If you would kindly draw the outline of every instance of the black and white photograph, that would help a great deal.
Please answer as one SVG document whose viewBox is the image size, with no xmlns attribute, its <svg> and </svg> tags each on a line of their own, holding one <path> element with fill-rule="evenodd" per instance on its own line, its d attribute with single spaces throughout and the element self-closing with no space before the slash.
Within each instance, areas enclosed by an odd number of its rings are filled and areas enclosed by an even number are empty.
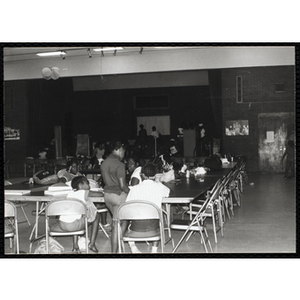
<svg viewBox="0 0 300 300">
<path fill-rule="evenodd" d="M 218 297 L 234 299 L 277 299 L 297 297 L 297 270 L 299 266 L 297 187 L 297 100 L 299 96 L 299 48 L 298 11 L 291 0 L 278 5 L 262 1 L 243 3 L 234 0 L 208 2 L 187 1 L 183 3 L 160 1 L 145 3 L 134 1 L 93 1 L 78 3 L 67 1 L 37 2 L 6 1 L 2 5 L 1 24 L 3 144 L 3 185 L 1 255 L 2 282 L 5 298 L 9 292 L 15 300 L 38 295 L 48 299 L 55 297 L 79 299 L 90 297 L 151 299 L 155 297 L 173 299 Z"/>
<path fill-rule="evenodd" d="M 296 254 L 295 139 L 295 45 L 225 45 L 117 44 L 46 45 L 21 47 L 8 45 L 4 47 L 5 169 L 5 213 L 11 212 L 5 222 L 9 231 L 5 236 L 5 255 L 34 256 L 50 254 L 98 257 L 151 257 L 185 255 L 221 256 L 231 255 Z M 18 128 L 23 135 L 10 139 L 12 128 Z"/>
</svg>

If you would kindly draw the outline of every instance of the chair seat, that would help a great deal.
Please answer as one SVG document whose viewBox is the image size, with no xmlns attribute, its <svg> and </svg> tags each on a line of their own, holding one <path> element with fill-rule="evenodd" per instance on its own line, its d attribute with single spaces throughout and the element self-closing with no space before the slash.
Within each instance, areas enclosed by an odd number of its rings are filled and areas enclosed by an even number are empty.
<svg viewBox="0 0 300 300">
<path fill-rule="evenodd" d="M 158 229 L 156 230 L 155 230 L 143 232 L 134 231 L 130 230 L 126 232 L 123 238 L 124 238 L 124 241 L 127 238 L 142 239 L 144 240 L 148 238 L 151 239 L 156 238 L 160 239 L 160 230 Z"/>
<path fill-rule="evenodd" d="M 172 229 L 185 230 L 190 226 L 191 222 L 190 220 L 185 220 L 177 219 L 173 221 L 170 226 L 171 228 Z M 196 224 L 189 229 L 191 230 L 198 231 L 199 229 L 198 225 Z M 201 231 L 203 228 L 203 226 L 200 226 Z"/>
<path fill-rule="evenodd" d="M 5 226 L 5 237 L 13 237 L 15 232 L 14 228 L 13 227 L 8 225 L 9 226 Z"/>
<path fill-rule="evenodd" d="M 65 231 L 60 228 L 58 227 L 60 226 L 55 226 L 55 224 L 51 226 L 50 227 L 49 235 L 51 236 L 54 235 L 56 236 L 61 235 L 61 236 L 66 235 L 81 235 L 85 233 L 85 230 L 71 231 Z"/>
</svg>

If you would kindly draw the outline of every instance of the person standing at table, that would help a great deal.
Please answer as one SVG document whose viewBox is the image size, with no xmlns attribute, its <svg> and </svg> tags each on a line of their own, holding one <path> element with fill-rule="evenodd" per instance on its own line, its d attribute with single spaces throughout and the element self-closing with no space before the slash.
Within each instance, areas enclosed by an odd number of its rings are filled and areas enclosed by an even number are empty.
<svg viewBox="0 0 300 300">
<path fill-rule="evenodd" d="M 105 159 L 101 166 L 101 172 L 104 183 L 104 197 L 105 203 L 112 215 L 112 224 L 111 245 L 111 249 L 112 253 L 117 253 L 118 248 L 117 233 L 117 227 L 116 216 L 117 210 L 120 205 L 125 202 L 129 189 L 126 182 L 126 176 L 125 165 L 122 161 L 125 154 L 125 150 L 124 145 L 120 140 L 114 139 L 116 140 L 111 141 L 109 146 L 110 152 L 109 156 Z M 124 222 L 121 226 L 123 231 L 125 231 L 128 222 Z"/>
<path fill-rule="evenodd" d="M 141 183 L 132 187 L 131 188 L 126 200 L 126 201 L 138 200 L 142 200 L 151 202 L 161 208 L 162 203 L 162 199 L 165 197 L 169 197 L 170 189 L 160 182 L 155 182 L 155 176 L 157 172 L 156 165 L 150 163 L 143 166 L 141 171 L 141 175 L 142 181 Z M 139 232 L 156 232 L 159 227 L 159 223 L 158 220 L 135 220 L 130 223 L 128 230 Z M 129 243 L 132 253 L 141 253 L 139 249 L 136 246 L 134 242 Z M 153 242 L 152 253 L 156 253 L 158 249 L 158 242 Z"/>
<path fill-rule="evenodd" d="M 102 163 L 105 159 L 107 155 L 106 143 L 102 142 L 96 142 L 94 146 L 93 156 L 92 157 L 90 161 L 91 167 L 93 169 L 100 169 Z M 105 212 L 100 214 L 101 223 L 102 223 L 107 232 L 111 232 L 111 226 L 107 221 L 107 212 Z M 102 204 L 99 203 L 96 205 L 98 209 L 101 209 L 106 208 L 105 204 L 101 203 Z M 98 180 L 99 186 L 103 186 L 103 181 L 101 176 L 100 174 Z"/>
</svg>

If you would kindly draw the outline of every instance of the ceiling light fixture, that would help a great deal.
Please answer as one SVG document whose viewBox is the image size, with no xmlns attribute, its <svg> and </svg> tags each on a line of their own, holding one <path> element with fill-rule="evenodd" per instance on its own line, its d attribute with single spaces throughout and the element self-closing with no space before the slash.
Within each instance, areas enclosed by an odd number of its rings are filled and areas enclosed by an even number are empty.
<svg viewBox="0 0 300 300">
<path fill-rule="evenodd" d="M 103 47 L 105 48 L 96 48 L 92 50 L 97 52 L 100 51 L 111 51 L 122 50 L 125 48 L 121 47 L 105 47 L 107 48 Z"/>
<path fill-rule="evenodd" d="M 38 53 L 35 55 L 42 56 L 62 56 L 66 55 L 66 52 L 64 51 L 55 51 L 53 52 L 48 52 Z"/>
</svg>

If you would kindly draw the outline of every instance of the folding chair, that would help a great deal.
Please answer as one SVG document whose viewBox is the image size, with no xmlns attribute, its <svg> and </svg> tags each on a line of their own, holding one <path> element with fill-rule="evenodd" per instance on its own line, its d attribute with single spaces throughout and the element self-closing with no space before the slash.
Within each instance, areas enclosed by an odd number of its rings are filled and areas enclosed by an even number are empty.
<svg viewBox="0 0 300 300">
<path fill-rule="evenodd" d="M 46 242 L 46 250 L 49 254 L 49 236 L 77 236 L 85 234 L 86 241 L 88 241 L 88 232 L 87 211 L 86 206 L 84 202 L 80 200 L 76 199 L 71 199 L 66 199 L 54 200 L 49 203 L 45 210 L 45 220 Z M 85 224 L 85 228 L 82 230 L 70 232 L 61 230 L 62 231 L 53 231 L 49 225 L 49 221 L 50 217 L 59 216 L 62 215 L 67 216 L 76 215 L 80 215 L 84 218 Z M 88 253 L 88 243 L 86 243 L 86 253 Z"/>
<path fill-rule="evenodd" d="M 209 238 L 207 232 L 205 224 L 206 216 L 212 204 L 218 197 L 221 186 L 219 179 L 212 189 L 211 193 L 208 193 L 207 198 L 201 206 L 196 214 L 192 220 L 175 220 L 170 224 L 171 229 L 178 230 L 186 230 L 175 247 L 172 252 L 173 254 L 177 250 L 180 245 L 185 238 L 187 234 L 189 234 L 186 241 L 186 243 L 194 232 L 199 232 L 200 236 L 200 240 L 204 247 L 206 252 L 208 253 L 208 249 L 207 244 L 209 247 L 211 252 L 213 252 Z"/>
<path fill-rule="evenodd" d="M 9 238 L 10 240 L 10 248 L 12 248 L 12 238 L 14 238 L 14 253 L 20 254 L 19 253 L 19 239 L 18 226 L 17 215 L 17 211 L 16 207 L 12 202 L 5 200 L 5 222 L 6 220 L 5 229 L 5 238 Z"/>
<path fill-rule="evenodd" d="M 103 232 L 108 239 L 109 237 L 109 236 L 104 226 L 101 221 L 101 220 L 100 218 L 99 225 L 100 227 Z M 102 213 L 106 213 L 110 210 L 108 210 L 107 207 L 105 207 L 97 209 L 97 213 L 101 214 Z"/>
<path fill-rule="evenodd" d="M 224 219 L 223 214 L 224 216 L 224 210 L 223 203 L 219 196 L 219 192 L 217 195 L 216 193 L 214 199 L 211 198 L 211 201 L 208 202 L 206 210 L 203 213 L 203 217 L 206 218 L 210 218 L 212 219 L 212 223 L 215 242 L 217 243 L 217 233 L 220 229 L 221 235 L 224 236 L 224 231 L 223 227 L 224 223 Z M 206 199 L 202 200 L 204 199 L 197 200 L 199 199 L 194 199 L 190 204 L 188 214 L 189 212 L 190 217 L 190 221 L 192 220 L 192 216 L 195 215 L 205 202 L 207 198 L 208 197 L 218 189 L 218 191 L 220 191 L 222 183 L 222 179 L 219 179 L 214 185 L 212 189 L 213 190 L 207 191 L 206 198 Z M 219 229 L 216 225 L 216 220 L 218 220 Z"/>
<path fill-rule="evenodd" d="M 129 201 L 124 203 L 118 208 L 116 217 L 117 221 L 117 230 L 119 253 L 122 253 L 124 250 L 124 242 L 138 242 L 142 241 L 149 242 L 160 241 L 161 248 L 161 252 L 164 253 L 164 243 L 165 239 L 164 234 L 164 228 L 163 221 L 162 210 L 152 202 L 140 200 L 133 201 Z M 121 228 L 121 221 L 130 220 L 145 220 L 147 219 L 155 219 L 159 220 L 159 228 L 154 232 L 139 232 L 128 230 L 122 237 Z"/>
<path fill-rule="evenodd" d="M 31 226 L 30 222 L 24 209 L 25 206 L 27 206 L 27 203 L 16 201 L 15 204 L 16 208 L 21 208 L 23 214 L 29 226 Z M 4 184 L 5 186 L 10 185 L 12 185 L 12 183 L 6 180 L 5 179 Z M 19 224 L 24 222 L 26 221 L 21 221 L 23 222 L 19 222 Z"/>
</svg>

